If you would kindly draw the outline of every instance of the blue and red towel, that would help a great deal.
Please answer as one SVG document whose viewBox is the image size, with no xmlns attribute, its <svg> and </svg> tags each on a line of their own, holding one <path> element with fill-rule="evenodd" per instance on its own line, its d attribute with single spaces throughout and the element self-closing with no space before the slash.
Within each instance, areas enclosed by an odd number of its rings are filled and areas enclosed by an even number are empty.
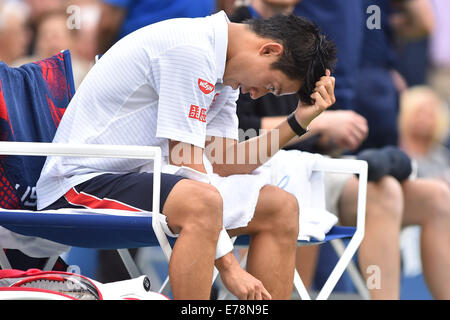
<svg viewBox="0 0 450 320">
<path fill-rule="evenodd" d="M 47 59 L 27 64 L 17 68 L 11 67 L 0 61 L 0 141 L 41 142 L 51 142 L 66 108 L 75 92 L 69 51 L 65 51 Z M 36 210 L 36 203 L 35 186 L 46 157 L 17 156 L 0 156 L 0 207 L 10 209 L 18 208 Z"/>
</svg>

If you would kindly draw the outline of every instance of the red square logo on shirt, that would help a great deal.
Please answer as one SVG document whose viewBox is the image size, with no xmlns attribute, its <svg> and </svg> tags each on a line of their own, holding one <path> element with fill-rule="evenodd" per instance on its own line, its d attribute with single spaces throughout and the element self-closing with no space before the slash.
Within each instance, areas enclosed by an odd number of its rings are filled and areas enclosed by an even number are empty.
<svg viewBox="0 0 450 320">
<path fill-rule="evenodd" d="M 198 119 L 199 119 L 200 112 L 199 109 L 201 108 L 197 107 L 199 106 L 191 105 L 189 113 L 189 118 Z"/>
<path fill-rule="evenodd" d="M 204 108 L 203 107 L 200 111 L 200 115 L 199 120 L 202 122 L 206 122 L 206 109 Z"/>
<path fill-rule="evenodd" d="M 207 110 L 206 108 L 200 108 L 200 107 L 195 105 L 191 105 L 188 117 L 194 119 L 198 120 L 202 122 L 206 122 L 206 118 Z"/>
</svg>

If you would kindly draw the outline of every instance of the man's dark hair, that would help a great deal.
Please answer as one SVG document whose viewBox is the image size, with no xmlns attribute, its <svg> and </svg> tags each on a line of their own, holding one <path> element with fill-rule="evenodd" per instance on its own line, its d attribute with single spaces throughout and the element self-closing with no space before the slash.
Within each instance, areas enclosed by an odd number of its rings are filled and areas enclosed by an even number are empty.
<svg viewBox="0 0 450 320">
<path fill-rule="evenodd" d="M 302 80 L 303 84 L 297 93 L 301 101 L 307 104 L 314 104 L 310 96 L 313 92 L 316 83 L 325 73 L 326 69 L 333 71 L 336 60 L 336 47 L 334 43 L 326 39 L 315 24 L 304 18 L 294 15 L 282 15 L 278 14 L 267 19 L 251 19 L 244 22 L 249 26 L 251 30 L 261 37 L 273 39 L 283 45 L 284 49 L 282 55 L 277 61 L 273 63 L 272 67 L 281 71 L 286 74 L 289 78 Z"/>
</svg>

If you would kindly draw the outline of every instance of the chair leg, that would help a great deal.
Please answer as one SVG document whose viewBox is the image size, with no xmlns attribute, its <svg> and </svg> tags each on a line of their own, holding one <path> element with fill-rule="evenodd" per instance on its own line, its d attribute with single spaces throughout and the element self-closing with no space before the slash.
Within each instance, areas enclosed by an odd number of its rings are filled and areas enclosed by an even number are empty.
<svg viewBox="0 0 450 320">
<path fill-rule="evenodd" d="M 3 249 L 4 248 L 0 248 L 0 268 L 4 270 L 5 269 L 12 269 L 11 265 Z"/>
<path fill-rule="evenodd" d="M 46 263 L 45 264 L 43 268 L 43 271 L 51 271 L 53 268 L 55 264 L 59 257 L 59 255 L 55 255 L 48 258 Z"/>
<path fill-rule="evenodd" d="M 361 274 L 352 259 L 347 266 L 347 271 L 356 289 L 361 296 L 365 300 L 370 300 L 370 295 L 365 282 Z M 342 256 L 345 250 L 345 246 L 342 240 L 338 239 L 330 242 L 338 256 Z"/>
<path fill-rule="evenodd" d="M 297 291 L 299 295 L 302 300 L 311 300 L 311 298 L 297 270 L 295 268 L 294 279 L 294 286 Z"/>
<path fill-rule="evenodd" d="M 341 256 L 338 261 L 316 298 L 318 300 L 326 300 L 329 296 L 339 280 L 346 268 L 349 263 L 356 252 L 362 240 L 362 234 L 357 237 L 355 233 L 355 236 L 351 240 Z"/>
<path fill-rule="evenodd" d="M 167 276 L 165 280 L 161 286 L 161 287 L 158 292 L 168 297 L 171 290 L 170 282 L 169 280 L 169 276 Z"/>
<path fill-rule="evenodd" d="M 142 275 L 142 274 L 136 264 L 128 250 L 129 249 L 117 249 L 118 252 L 129 274 L 131 278 L 136 278 Z"/>
</svg>

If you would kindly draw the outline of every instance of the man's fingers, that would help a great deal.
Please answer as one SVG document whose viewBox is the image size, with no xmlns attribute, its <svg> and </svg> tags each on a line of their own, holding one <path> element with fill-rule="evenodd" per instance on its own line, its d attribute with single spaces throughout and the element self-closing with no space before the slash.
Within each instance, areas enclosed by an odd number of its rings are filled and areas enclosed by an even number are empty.
<svg viewBox="0 0 450 320">
<path fill-rule="evenodd" d="M 327 102 L 327 103 L 331 103 L 331 100 L 328 92 L 325 86 L 321 85 L 323 86 L 316 87 L 315 91 L 319 93 L 320 93 L 321 97 L 322 95 L 323 100 Z"/>
<path fill-rule="evenodd" d="M 271 300 L 272 298 L 272 297 L 268 291 L 263 287 L 261 292 L 262 298 L 262 300 Z"/>
<path fill-rule="evenodd" d="M 270 294 L 265 288 L 262 282 L 256 282 L 253 287 L 248 289 L 246 293 L 244 294 L 242 299 L 247 300 L 269 300 L 272 298 Z"/>
<path fill-rule="evenodd" d="M 329 96 L 326 90 L 323 86 L 320 87 L 315 89 L 315 91 L 311 97 L 315 100 L 315 105 L 319 107 L 324 110 L 330 106 L 332 104 Z"/>
<path fill-rule="evenodd" d="M 330 95 L 332 103 L 333 105 L 336 101 L 335 94 L 335 79 L 334 77 L 330 77 L 331 85 L 331 91 Z"/>
<path fill-rule="evenodd" d="M 329 94 L 333 94 L 334 90 L 333 82 L 332 81 L 330 77 L 322 77 L 321 80 L 317 81 L 315 84 L 315 88 L 317 88 L 321 86 L 324 86 Z"/>
<path fill-rule="evenodd" d="M 321 109 L 326 109 L 327 104 L 324 100 L 319 92 L 313 92 L 313 94 L 311 94 L 311 98 L 315 100 L 315 105 L 319 107 Z"/>
<path fill-rule="evenodd" d="M 241 300 L 248 300 L 249 293 L 248 292 L 246 293 L 241 294 L 243 295 L 238 296 L 238 299 Z"/>
<path fill-rule="evenodd" d="M 315 84 L 315 90 L 316 90 L 322 86 L 325 88 L 329 97 L 329 100 L 333 105 L 336 100 L 334 91 L 335 85 L 335 79 L 334 77 L 324 76 Z M 326 100 L 327 100 L 325 97 L 323 98 Z"/>
</svg>

